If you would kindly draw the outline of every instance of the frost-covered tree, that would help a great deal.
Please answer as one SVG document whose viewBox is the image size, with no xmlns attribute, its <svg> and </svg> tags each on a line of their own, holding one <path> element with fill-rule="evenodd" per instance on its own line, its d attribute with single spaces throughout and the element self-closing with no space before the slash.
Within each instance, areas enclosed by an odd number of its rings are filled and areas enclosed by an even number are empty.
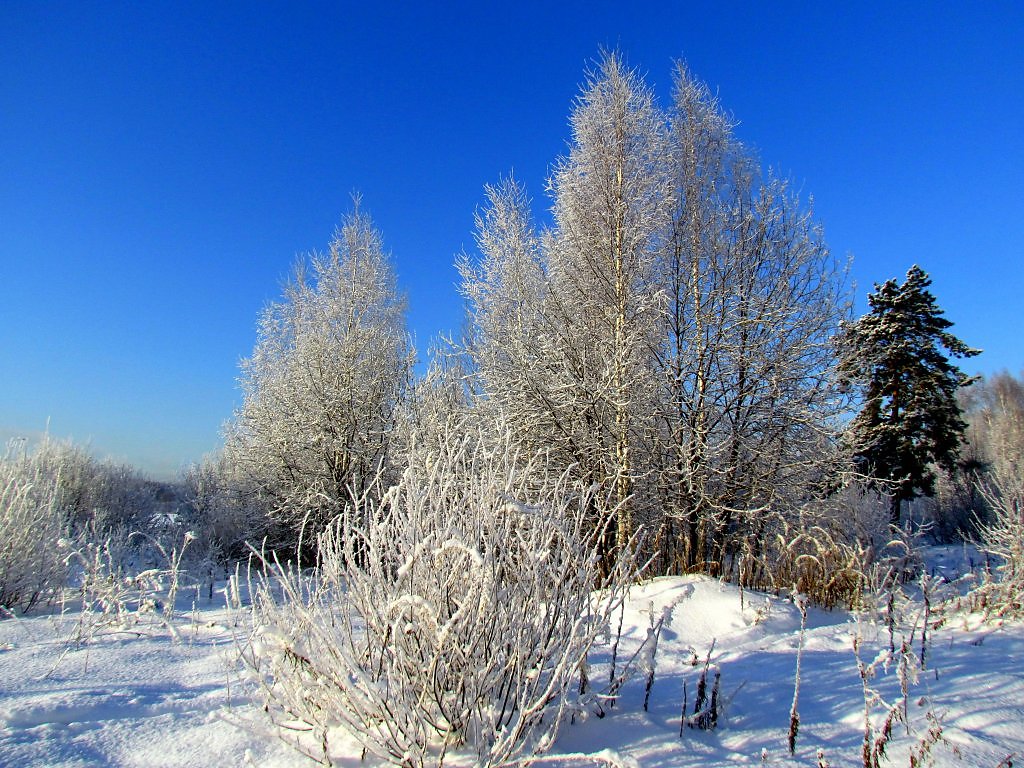
<svg viewBox="0 0 1024 768">
<path fill-rule="evenodd" d="M 972 473 L 963 473 L 973 482 L 982 502 L 971 505 L 974 521 L 983 520 L 976 535 L 983 549 L 998 558 L 994 579 L 985 579 L 975 591 L 974 596 L 989 614 L 1000 617 L 1024 615 L 1024 377 L 1001 372 L 983 380 L 971 387 L 965 400 L 970 454 L 968 461 Z"/>
<path fill-rule="evenodd" d="M 717 409 L 712 389 L 715 384 L 715 352 L 722 338 L 721 310 L 715 300 L 723 298 L 727 289 L 722 268 L 732 154 L 737 146 L 728 120 L 707 88 L 693 78 L 681 63 L 675 73 L 674 106 L 670 119 L 671 174 L 676 191 L 669 232 L 658 264 L 667 302 L 661 321 L 655 365 L 659 388 L 654 459 L 658 474 L 658 491 L 665 514 L 664 550 L 666 563 L 691 568 L 702 558 L 706 490 L 713 473 L 711 432 Z"/>
<path fill-rule="evenodd" d="M 973 382 L 970 387 L 960 390 L 958 398 L 967 426 L 964 443 L 953 472 L 939 471 L 933 497 L 916 501 L 910 509 L 915 518 L 919 515 L 931 524 L 930 534 L 939 541 L 958 541 L 965 537 L 977 537 L 979 525 L 997 512 L 991 503 L 994 495 L 991 491 L 997 479 L 1018 476 L 1024 466 L 1024 379 L 1004 371 Z"/>
<path fill-rule="evenodd" d="M 714 560 L 720 563 L 738 538 L 748 537 L 756 548 L 764 537 L 769 513 L 791 515 L 814 495 L 824 476 L 833 470 L 835 443 L 843 404 L 834 375 L 836 360 L 833 339 L 846 312 L 844 268 L 830 253 L 812 213 L 789 190 L 785 182 L 769 177 L 762 181 L 754 174 L 733 180 L 736 190 L 727 221 L 724 269 L 718 277 L 724 295 L 710 299 L 720 311 L 715 320 L 716 345 L 709 353 L 714 365 L 710 392 L 715 403 L 707 435 L 716 477 L 707 478 L 707 468 L 702 468 L 702 490 L 712 526 Z"/>
<path fill-rule="evenodd" d="M 605 55 L 597 70 L 591 73 L 571 117 L 572 137 L 569 154 L 559 162 L 549 183 L 553 201 L 554 226 L 547 243 L 550 292 L 546 310 L 551 331 L 552 356 L 561 362 L 553 394 L 579 415 L 574 437 L 580 449 L 579 464 L 587 468 L 591 481 L 601 484 L 619 509 L 614 544 L 620 548 L 633 532 L 637 501 L 644 498 L 635 485 L 647 471 L 641 452 L 653 393 L 650 359 L 657 318 L 661 310 L 661 294 L 656 281 L 656 258 L 669 220 L 673 192 L 668 171 L 668 128 L 651 92 L 638 73 L 627 68 L 618 54 Z"/>
<path fill-rule="evenodd" d="M 511 182 L 491 190 L 478 223 L 479 262 L 460 262 L 469 315 L 468 347 L 477 414 L 509 426 L 525 448 L 544 448 L 560 467 L 574 466 L 581 479 L 599 485 L 620 509 L 618 534 L 625 535 L 638 524 L 659 528 L 663 567 L 713 567 L 739 539 L 762 534 L 767 510 L 792 510 L 812 496 L 833 454 L 841 401 L 834 380 L 835 350 L 831 340 L 846 312 L 845 271 L 829 252 L 813 216 L 780 179 L 762 176 L 753 155 L 733 137 L 731 122 L 705 87 L 679 64 L 673 105 L 667 114 L 658 108 L 642 79 L 611 54 L 588 80 L 572 117 L 573 143 L 550 180 L 554 218 L 553 229 L 536 235 L 524 191 Z"/>
<path fill-rule="evenodd" d="M 181 520 L 198 539 L 197 547 L 205 547 L 213 559 L 225 561 L 244 559 L 248 553 L 248 545 L 260 541 L 269 526 L 266 512 L 259 503 L 258 490 L 242 471 L 243 467 L 231 461 L 221 452 L 204 458 L 200 463 L 192 465 L 184 471 L 180 483 L 182 502 L 180 513 Z"/>
<path fill-rule="evenodd" d="M 412 382 L 397 413 L 396 426 L 389 464 L 391 477 L 398 477 L 409 464 L 414 453 L 425 451 L 428 445 L 437 448 L 448 435 L 465 433 L 487 418 L 477 419 L 471 408 L 468 381 L 471 377 L 465 370 L 467 355 L 447 341 L 441 341 L 430 350 L 430 362 L 425 373 Z M 486 421 L 496 435 L 495 421 Z"/>
<path fill-rule="evenodd" d="M 993 473 L 1002 471 L 1004 475 L 1021 475 L 1024 471 L 1024 376 L 1014 376 L 1005 371 L 984 379 L 971 387 L 971 397 L 967 407 L 967 419 L 970 425 L 968 435 L 972 455 L 969 459 L 975 467 Z"/>
<path fill-rule="evenodd" d="M 755 158 L 732 134 L 732 121 L 705 86 L 681 63 L 676 67 L 673 105 L 669 114 L 674 206 L 669 230 L 659 260 L 659 283 L 666 300 L 659 327 L 656 369 L 659 384 L 655 460 L 661 506 L 666 510 L 661 547 L 669 567 L 718 569 L 742 539 L 761 543 L 772 515 L 790 515 L 815 493 L 814 487 L 828 470 L 842 405 L 833 374 L 836 360 L 832 339 L 846 311 L 845 269 L 831 254 L 811 212 L 780 178 L 762 174 Z"/>
<path fill-rule="evenodd" d="M 558 162 L 548 187 L 553 200 L 554 228 L 537 234 L 525 192 L 512 180 L 487 190 L 487 202 L 477 219 L 478 261 L 463 258 L 459 264 L 468 311 L 466 350 L 470 361 L 476 414 L 483 420 L 507 425 L 524 452 L 544 449 L 553 465 L 573 471 L 580 481 L 602 489 L 593 498 L 595 520 L 610 503 L 619 516 L 604 545 L 606 555 L 631 538 L 637 509 L 651 498 L 636 486 L 647 476 L 646 443 L 654 390 L 649 359 L 661 298 L 655 279 L 655 257 L 668 220 L 671 190 L 668 176 L 667 127 L 650 91 L 637 73 L 627 68 L 618 54 L 608 54 L 590 74 L 571 117 L 573 137 L 568 155 Z"/>
<path fill-rule="evenodd" d="M 356 198 L 354 211 L 345 217 L 328 250 L 298 264 L 281 301 L 270 304 L 259 317 L 257 342 L 252 356 L 242 363 L 241 379 L 244 401 L 226 430 L 227 460 L 238 464 L 277 522 L 294 533 L 306 525 L 311 535 L 325 526 L 352 498 L 361 496 L 387 459 L 397 407 L 408 384 L 413 356 L 405 324 L 405 298 L 397 289 L 395 276 L 377 231 Z"/>
<path fill-rule="evenodd" d="M 463 342 L 464 360 L 468 365 L 467 377 L 480 423 L 506 423 L 518 448 L 530 452 L 549 444 L 549 437 L 558 431 L 563 414 L 551 405 L 552 359 L 546 352 L 551 332 L 544 305 L 548 295 L 545 260 L 540 237 L 534 225 L 526 191 L 511 177 L 496 186 L 486 186 L 486 203 L 476 216 L 476 237 L 479 259 L 464 255 L 456 263 L 461 277 L 461 291 L 466 301 L 467 321 Z M 568 459 L 551 458 L 564 466 L 574 460 L 570 452 Z"/>
<path fill-rule="evenodd" d="M 899 523 L 902 503 L 922 494 L 930 497 L 934 492 L 937 466 L 952 472 L 959 454 L 966 426 L 957 398 L 958 390 L 972 381 L 947 357 L 966 358 L 979 354 L 947 330 L 954 324 L 945 318 L 929 288 L 931 280 L 919 266 L 913 265 L 900 285 L 894 278 L 881 285 L 868 297 L 870 312 L 846 327 L 843 342 L 845 352 L 841 372 L 862 391 L 863 406 L 850 428 L 857 465 L 875 486 L 889 493 L 892 523 Z"/>
</svg>

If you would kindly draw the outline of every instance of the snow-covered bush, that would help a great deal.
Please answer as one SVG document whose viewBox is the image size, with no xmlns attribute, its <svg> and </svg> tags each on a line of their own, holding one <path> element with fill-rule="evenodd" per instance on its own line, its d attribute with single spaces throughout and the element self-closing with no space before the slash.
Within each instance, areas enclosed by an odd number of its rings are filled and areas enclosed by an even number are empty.
<svg viewBox="0 0 1024 768">
<path fill-rule="evenodd" d="M 582 706 L 578 682 L 592 644 L 604 632 L 636 569 L 626 556 L 607 574 L 599 571 L 599 536 L 585 520 L 589 492 L 572 486 L 565 475 L 544 479 L 541 456 L 521 462 L 506 446 L 492 451 L 478 441 L 449 435 L 436 450 L 412 449 L 410 467 L 376 504 L 362 498 L 320 536 L 320 569 L 310 577 L 275 562 L 271 577 L 254 586 L 253 635 L 241 656 L 264 688 L 269 713 L 300 749 L 328 763 L 339 728 L 359 741 L 367 752 L 402 766 L 438 765 L 455 751 L 483 766 L 504 765 L 549 748 L 564 714 Z"/>
<path fill-rule="evenodd" d="M 109 460 L 101 460 L 93 456 L 86 447 L 67 440 L 58 440 L 46 435 L 29 451 L 23 449 L 25 466 L 31 465 L 31 473 L 56 487 L 56 504 L 72 525 L 81 531 L 92 526 L 102 531 L 109 531 L 121 527 L 137 528 L 147 525 L 155 504 L 159 485 L 147 480 L 132 467 Z"/>
<path fill-rule="evenodd" d="M 1019 469 L 1006 467 L 1002 472 L 997 471 L 991 483 L 983 491 L 990 509 L 990 521 L 981 526 L 981 548 L 1001 560 L 994 579 L 986 580 L 974 593 L 975 600 L 989 613 L 998 616 L 1024 616 L 1024 473 Z"/>
<path fill-rule="evenodd" d="M 47 476 L 31 453 L 12 444 L 0 462 L 0 608 L 26 610 L 39 602 L 49 600 L 63 584 L 66 573 L 64 554 L 59 545 L 66 524 L 58 502 L 57 478 Z"/>
<path fill-rule="evenodd" d="M 225 454 L 205 457 L 201 463 L 192 465 L 184 472 L 181 483 L 183 502 L 180 512 L 180 519 L 197 538 L 193 551 L 204 553 L 210 560 L 230 563 L 245 557 L 248 553 L 247 542 L 260 542 L 267 529 L 268 519 L 266 510 L 258 501 L 258 489 Z"/>
</svg>

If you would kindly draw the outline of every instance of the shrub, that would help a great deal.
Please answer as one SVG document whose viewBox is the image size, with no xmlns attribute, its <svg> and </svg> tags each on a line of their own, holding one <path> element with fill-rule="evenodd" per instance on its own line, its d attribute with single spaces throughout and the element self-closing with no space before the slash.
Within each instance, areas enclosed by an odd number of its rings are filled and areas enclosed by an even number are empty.
<svg viewBox="0 0 1024 768">
<path fill-rule="evenodd" d="M 258 491 L 228 458 L 222 453 L 204 459 L 201 463 L 190 466 L 184 473 L 181 486 L 183 501 L 180 511 L 182 519 L 198 539 L 195 549 L 205 552 L 211 561 L 228 563 L 246 558 L 248 542 L 259 541 L 267 531 L 268 520 L 266 511 L 258 502 Z"/>
<path fill-rule="evenodd" d="M 63 585 L 66 574 L 64 554 L 58 545 L 66 525 L 58 501 L 57 478 L 48 476 L 34 456 L 12 443 L 0 464 L 0 608 L 27 610 L 37 603 L 51 599 L 55 591 Z"/>
<path fill-rule="evenodd" d="M 55 503 L 70 525 L 80 531 L 91 527 L 105 533 L 121 527 L 140 528 L 149 524 L 160 485 L 145 479 L 134 467 L 94 457 L 87 448 L 67 440 L 59 440 L 46 435 L 29 451 L 24 445 L 7 456 L 31 482 L 55 488 Z"/>
<path fill-rule="evenodd" d="M 274 562 L 275 580 L 265 579 L 256 586 L 253 609 L 254 633 L 242 656 L 265 690 L 268 712 L 282 728 L 307 732 L 292 742 L 309 755 L 330 763 L 332 738 L 338 725 L 361 742 L 365 750 L 392 763 L 405 766 L 440 765 L 449 752 L 469 752 L 480 766 L 504 765 L 548 749 L 565 714 L 582 704 L 577 683 L 594 640 L 602 633 L 636 571 L 627 557 L 620 557 L 609 574 L 600 575 L 597 549 L 601 533 L 588 527 L 584 513 L 591 500 L 586 491 L 572 487 L 566 475 L 545 479 L 540 456 L 520 464 L 506 446 L 492 451 L 473 441 L 448 435 L 435 453 L 413 447 L 408 470 L 375 504 L 360 498 L 321 535 L 319 572 L 310 578 Z"/>
<path fill-rule="evenodd" d="M 975 590 L 973 597 L 991 615 L 1024 617 L 1024 475 L 1020 468 L 1014 467 L 995 472 L 992 482 L 982 490 L 990 509 L 990 521 L 980 527 L 981 548 L 1001 560 L 996 569 L 996 578 L 987 580 Z"/>
</svg>

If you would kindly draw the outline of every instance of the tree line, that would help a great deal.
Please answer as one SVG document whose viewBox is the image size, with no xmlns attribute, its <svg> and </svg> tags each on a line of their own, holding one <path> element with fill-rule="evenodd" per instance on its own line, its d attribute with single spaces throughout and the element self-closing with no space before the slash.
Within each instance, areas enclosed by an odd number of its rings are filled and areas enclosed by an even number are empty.
<svg viewBox="0 0 1024 768">
<path fill-rule="evenodd" d="M 643 532 L 642 555 L 658 573 L 697 571 L 733 576 L 771 557 L 772 541 L 815 525 L 842 536 L 900 521 L 901 504 L 936 491 L 936 468 L 955 474 L 965 423 L 956 397 L 968 380 L 946 357 L 977 354 L 950 333 L 923 271 L 914 265 L 905 282 L 877 285 L 868 315 L 854 322 L 846 262 L 832 255 L 811 207 L 734 135 L 734 120 L 682 62 L 674 68 L 671 102 L 664 108 L 640 75 L 612 52 L 589 72 L 572 112 L 570 149 L 554 163 L 547 188 L 553 223 L 537 225 L 529 192 L 512 176 L 487 187 L 475 223 L 475 249 L 457 259 L 466 312 L 464 332 L 432 349 L 429 372 L 417 380 L 401 295 L 379 232 L 357 199 L 327 249 L 298 264 L 282 298 L 262 311 L 254 353 L 242 364 L 243 404 L 227 426 L 224 453 L 192 474 L 200 503 L 219 506 L 280 547 L 293 547 L 304 530 L 314 535 L 366 493 L 384 489 L 400 475 L 411 448 L 454 428 L 527 458 L 543 452 L 545 472 L 568 473 L 579 487 L 591 489 L 589 513 L 607 559 Z"/>
<path fill-rule="evenodd" d="M 733 119 L 682 62 L 675 66 L 670 102 L 661 106 L 642 77 L 612 52 L 590 71 L 572 110 L 569 150 L 553 164 L 546 191 L 552 214 L 550 225 L 538 225 L 529 191 L 511 176 L 486 187 L 475 219 L 474 248 L 456 258 L 466 318 L 461 334 L 436 344 L 425 376 L 414 375 L 415 353 L 405 324 L 406 305 L 381 234 L 357 197 L 324 251 L 299 260 L 279 299 L 260 312 L 255 349 L 241 365 L 242 404 L 226 425 L 224 449 L 186 472 L 173 525 L 187 527 L 217 560 L 244 558 L 251 543 L 314 558 L 317 535 L 337 519 L 374 509 L 418 456 L 439 455 L 461 434 L 479 450 L 511 454 L 536 489 L 560 477 L 580 494 L 602 561 L 609 565 L 625 549 L 656 573 L 705 572 L 739 579 L 752 586 L 773 586 L 800 556 L 824 546 L 871 549 L 890 540 L 890 525 L 930 523 L 933 535 L 948 540 L 975 531 L 995 507 L 991 490 L 1020 475 L 1022 385 L 1008 373 L 972 384 L 950 359 L 978 354 L 952 334 L 921 267 L 875 287 L 866 316 L 854 320 L 846 262 L 831 254 L 812 209 L 735 136 Z M 33 454 L 17 446 L 7 455 L 9 523 L 23 527 L 11 510 L 48 507 L 53 524 L 106 531 L 149 526 L 158 488 L 128 468 L 97 462 L 83 448 L 48 442 Z"/>
</svg>

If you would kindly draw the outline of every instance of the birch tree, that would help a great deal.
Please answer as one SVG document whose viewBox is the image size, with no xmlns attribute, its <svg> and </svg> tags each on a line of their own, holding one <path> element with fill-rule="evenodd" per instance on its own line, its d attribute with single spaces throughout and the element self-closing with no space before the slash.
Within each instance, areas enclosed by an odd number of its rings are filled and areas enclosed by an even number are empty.
<svg viewBox="0 0 1024 768">
<path fill-rule="evenodd" d="M 579 457 L 595 481 L 605 486 L 618 511 L 614 545 L 622 547 L 634 528 L 634 486 L 643 469 L 635 454 L 642 442 L 643 420 L 653 389 L 650 379 L 649 352 L 661 295 L 655 280 L 655 257 L 669 218 L 673 192 L 668 173 L 668 133 L 665 119 L 640 75 L 625 66 L 618 54 L 609 54 L 588 78 L 571 118 L 573 140 L 568 155 L 558 163 L 550 183 L 555 224 L 548 243 L 551 292 L 547 312 L 559 320 L 550 326 L 558 335 L 550 340 L 564 363 L 558 391 L 580 413 L 589 452 Z"/>
<path fill-rule="evenodd" d="M 805 502 L 813 500 L 834 469 L 840 422 L 845 405 L 835 372 L 838 359 L 834 338 L 847 311 L 845 267 L 831 254 L 810 208 L 804 208 L 783 180 L 744 175 L 736 179 L 727 252 L 729 292 L 725 302 L 725 341 L 716 352 L 716 378 L 721 387 L 720 479 L 716 507 L 717 560 L 722 564 L 729 548 L 744 536 L 757 553 L 766 536 L 771 515 L 793 516 Z"/>
<path fill-rule="evenodd" d="M 836 360 L 832 337 L 846 312 L 845 269 L 830 253 L 812 213 L 781 179 L 763 175 L 754 155 L 733 136 L 731 121 L 704 85 L 678 64 L 671 111 L 661 112 L 641 77 L 613 54 L 589 77 L 571 118 L 572 144 L 549 180 L 554 222 L 549 232 L 535 233 L 524 191 L 512 183 L 488 190 L 488 203 L 478 220 L 479 263 L 460 262 L 469 313 L 468 351 L 477 394 L 476 412 L 509 427 L 525 448 L 542 448 L 561 467 L 574 467 L 581 481 L 599 486 L 619 518 L 607 551 L 623 542 L 638 524 L 657 528 L 663 567 L 719 569 L 742 543 L 766 534 L 770 515 L 789 514 L 814 497 L 834 455 L 838 417 L 844 405 L 833 375 Z"/>
<path fill-rule="evenodd" d="M 671 140 L 676 206 L 660 269 L 669 298 L 661 335 L 659 378 L 663 383 L 661 426 L 662 491 L 668 512 L 664 547 L 678 566 L 722 569 L 725 555 L 744 537 L 759 547 L 772 515 L 792 512 L 813 495 L 832 458 L 843 403 L 833 373 L 837 359 L 832 339 L 847 311 L 845 268 L 830 252 L 809 206 L 804 206 L 783 179 L 762 175 L 754 154 L 734 137 L 731 121 L 705 86 L 681 63 L 676 68 Z"/>
<path fill-rule="evenodd" d="M 809 497 L 830 453 L 842 404 L 832 376 L 836 356 L 831 339 L 846 311 L 844 268 L 830 253 L 812 214 L 779 178 L 763 177 L 754 155 L 734 137 L 731 120 L 708 89 L 681 62 L 676 66 L 670 137 L 674 208 L 659 262 L 659 280 L 666 298 L 654 358 L 659 389 L 656 434 L 659 497 L 666 512 L 660 540 L 667 567 L 721 569 L 725 555 L 735 550 L 737 538 L 762 539 L 771 515 L 794 509 Z"/>
<path fill-rule="evenodd" d="M 690 569 L 701 561 L 709 494 L 714 474 L 712 431 L 722 404 L 715 378 L 717 354 L 725 342 L 725 299 L 729 291 L 725 245 L 729 207 L 731 162 L 738 149 L 729 120 L 705 85 L 692 77 L 684 63 L 676 67 L 670 127 L 671 175 L 675 189 L 674 206 L 659 265 L 659 276 L 667 300 L 660 324 L 654 361 L 659 388 L 655 427 L 658 437 L 654 458 L 659 471 L 659 495 L 665 514 L 662 539 L 666 562 Z"/>
<path fill-rule="evenodd" d="M 479 260 L 464 254 L 457 263 L 461 279 L 461 292 L 466 301 L 467 323 L 463 346 L 470 368 L 467 372 L 479 422 L 507 424 L 517 447 L 533 452 L 551 444 L 551 436 L 560 431 L 559 413 L 552 403 L 549 381 L 551 357 L 546 354 L 545 340 L 550 330 L 544 307 L 548 292 L 545 259 L 525 189 L 511 177 L 497 185 L 485 187 L 486 203 L 476 216 L 476 238 Z M 564 467 L 571 460 L 558 462 Z"/>
<path fill-rule="evenodd" d="M 355 207 L 335 233 L 328 250 L 299 263 L 284 290 L 283 300 L 269 305 L 259 317 L 257 342 L 252 356 L 242 363 L 241 384 L 245 400 L 227 429 L 226 445 L 229 456 L 244 468 L 276 522 L 294 535 L 304 524 L 315 534 L 353 498 L 362 495 L 387 458 L 395 413 L 411 374 L 412 352 L 404 321 L 405 300 L 397 288 L 394 272 L 383 249 L 381 236 L 357 201 Z"/>
</svg>

